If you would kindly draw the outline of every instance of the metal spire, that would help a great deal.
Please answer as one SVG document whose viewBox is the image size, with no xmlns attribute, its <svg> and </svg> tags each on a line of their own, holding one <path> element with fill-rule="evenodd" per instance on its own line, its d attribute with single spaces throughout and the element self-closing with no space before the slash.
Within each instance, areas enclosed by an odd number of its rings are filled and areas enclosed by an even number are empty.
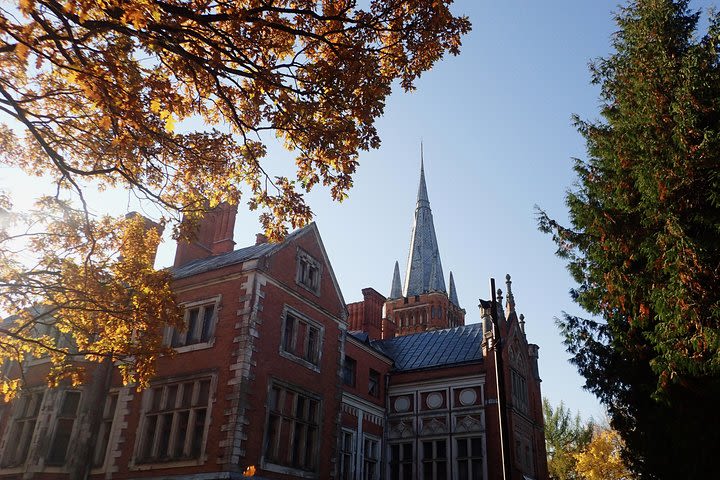
<svg viewBox="0 0 720 480">
<path fill-rule="evenodd" d="M 390 295 L 389 298 L 392 299 L 401 298 L 402 294 L 400 278 L 399 264 L 397 260 L 395 263 Z"/>
<path fill-rule="evenodd" d="M 425 180 L 423 151 L 421 143 L 421 160 L 420 179 L 408 261 L 403 294 L 405 296 L 418 295 L 432 290 L 446 292 L 442 268 Z"/>
</svg>

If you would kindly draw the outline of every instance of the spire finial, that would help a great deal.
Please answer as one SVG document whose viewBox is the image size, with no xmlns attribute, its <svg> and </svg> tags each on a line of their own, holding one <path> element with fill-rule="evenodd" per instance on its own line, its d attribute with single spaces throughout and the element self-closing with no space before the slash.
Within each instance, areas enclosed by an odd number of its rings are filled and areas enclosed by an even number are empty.
<svg viewBox="0 0 720 480">
<path fill-rule="evenodd" d="M 509 313 L 515 312 L 515 305 L 514 296 L 512 292 L 511 285 L 512 285 L 511 276 L 508 274 L 506 274 L 506 284 L 507 290 L 506 303 L 506 307 Z"/>
<path fill-rule="evenodd" d="M 520 314 L 519 317 L 519 324 L 522 332 L 525 333 L 525 318 L 524 314 Z"/>
</svg>

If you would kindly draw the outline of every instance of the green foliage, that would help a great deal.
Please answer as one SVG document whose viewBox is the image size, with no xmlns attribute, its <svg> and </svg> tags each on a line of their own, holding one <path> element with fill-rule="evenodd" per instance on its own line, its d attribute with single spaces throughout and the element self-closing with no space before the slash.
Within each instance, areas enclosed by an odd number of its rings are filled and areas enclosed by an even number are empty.
<svg viewBox="0 0 720 480">
<path fill-rule="evenodd" d="M 591 441 L 594 425 L 592 420 L 584 423 L 578 413 L 574 417 L 570 410 L 561 402 L 558 407 L 554 410 L 547 398 L 543 398 L 543 409 L 545 428 L 545 437 L 548 456 L 548 469 L 551 480 L 573 480 L 580 479 L 576 472 L 577 461 L 575 455 L 581 452 Z"/>
<path fill-rule="evenodd" d="M 720 442 L 718 428 L 720 416 L 715 405 L 720 389 L 720 150 L 720 16 L 711 13 L 705 35 L 696 35 L 700 14 L 689 9 L 688 0 L 638 0 L 621 9 L 616 19 L 620 29 L 613 38 L 614 54 L 591 65 L 593 81 L 601 86 L 602 120 L 593 122 L 576 119 L 576 126 L 587 142 L 588 160 L 576 160 L 577 187 L 566 196 L 571 227 L 560 226 L 544 212 L 539 213 L 539 229 L 551 234 L 558 246 L 557 254 L 568 261 L 568 268 L 579 286 L 570 292 L 575 301 L 599 320 L 590 320 L 566 315 L 559 323 L 572 359 L 586 380 L 586 386 L 607 406 L 613 427 L 623 436 L 627 464 L 644 478 L 700 478 L 715 469 L 714 449 Z"/>
</svg>

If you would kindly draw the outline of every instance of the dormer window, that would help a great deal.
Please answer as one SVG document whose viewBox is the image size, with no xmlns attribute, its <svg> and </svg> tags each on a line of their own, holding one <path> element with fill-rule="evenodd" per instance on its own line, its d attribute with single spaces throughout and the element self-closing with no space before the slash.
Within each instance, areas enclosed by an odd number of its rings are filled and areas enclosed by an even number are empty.
<svg viewBox="0 0 720 480">
<path fill-rule="evenodd" d="M 297 260 L 297 268 L 296 283 L 317 295 L 320 293 L 320 283 L 322 271 L 322 268 L 320 263 L 306 252 L 298 249 Z"/>
</svg>

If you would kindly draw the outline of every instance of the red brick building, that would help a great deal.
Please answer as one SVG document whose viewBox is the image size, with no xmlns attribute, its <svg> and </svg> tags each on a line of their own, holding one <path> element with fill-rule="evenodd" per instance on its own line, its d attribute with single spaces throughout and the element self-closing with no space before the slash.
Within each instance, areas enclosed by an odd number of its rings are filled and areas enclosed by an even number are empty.
<svg viewBox="0 0 720 480">
<path fill-rule="evenodd" d="M 506 308 L 498 308 L 497 332 L 501 333 L 505 401 L 499 410 L 494 351 L 497 344 L 488 307 L 481 310 L 482 322 L 465 326 L 465 310 L 459 306 L 452 273 L 446 290 L 422 171 L 406 282 L 402 289 L 397 264 L 389 299 L 371 288 L 363 289 L 363 301 L 346 305 L 315 223 L 292 233 L 282 243 L 268 244 L 261 235 L 255 245 L 233 251 L 234 209 L 223 207 L 203 221 L 197 242 L 179 244 L 174 268 L 175 290 L 185 310 L 186 331 L 166 330 L 164 339 L 178 354 L 158 360 L 157 377 L 142 393 L 122 384 L 116 372 L 109 375 L 109 390 L 101 387 L 100 375 L 83 387 L 46 389 L 43 379 L 49 364 L 41 358 L 22 365 L 28 382 L 18 399 L 0 410 L 0 479 L 52 479 L 56 478 L 214 480 L 240 478 L 252 465 L 256 479 L 502 479 L 499 411 L 505 412 L 506 458 L 511 479 L 547 479 L 536 345 L 527 343 L 522 316 L 517 316 L 508 276 Z M 102 409 L 101 421 L 90 422 L 96 409 Z"/>
</svg>

